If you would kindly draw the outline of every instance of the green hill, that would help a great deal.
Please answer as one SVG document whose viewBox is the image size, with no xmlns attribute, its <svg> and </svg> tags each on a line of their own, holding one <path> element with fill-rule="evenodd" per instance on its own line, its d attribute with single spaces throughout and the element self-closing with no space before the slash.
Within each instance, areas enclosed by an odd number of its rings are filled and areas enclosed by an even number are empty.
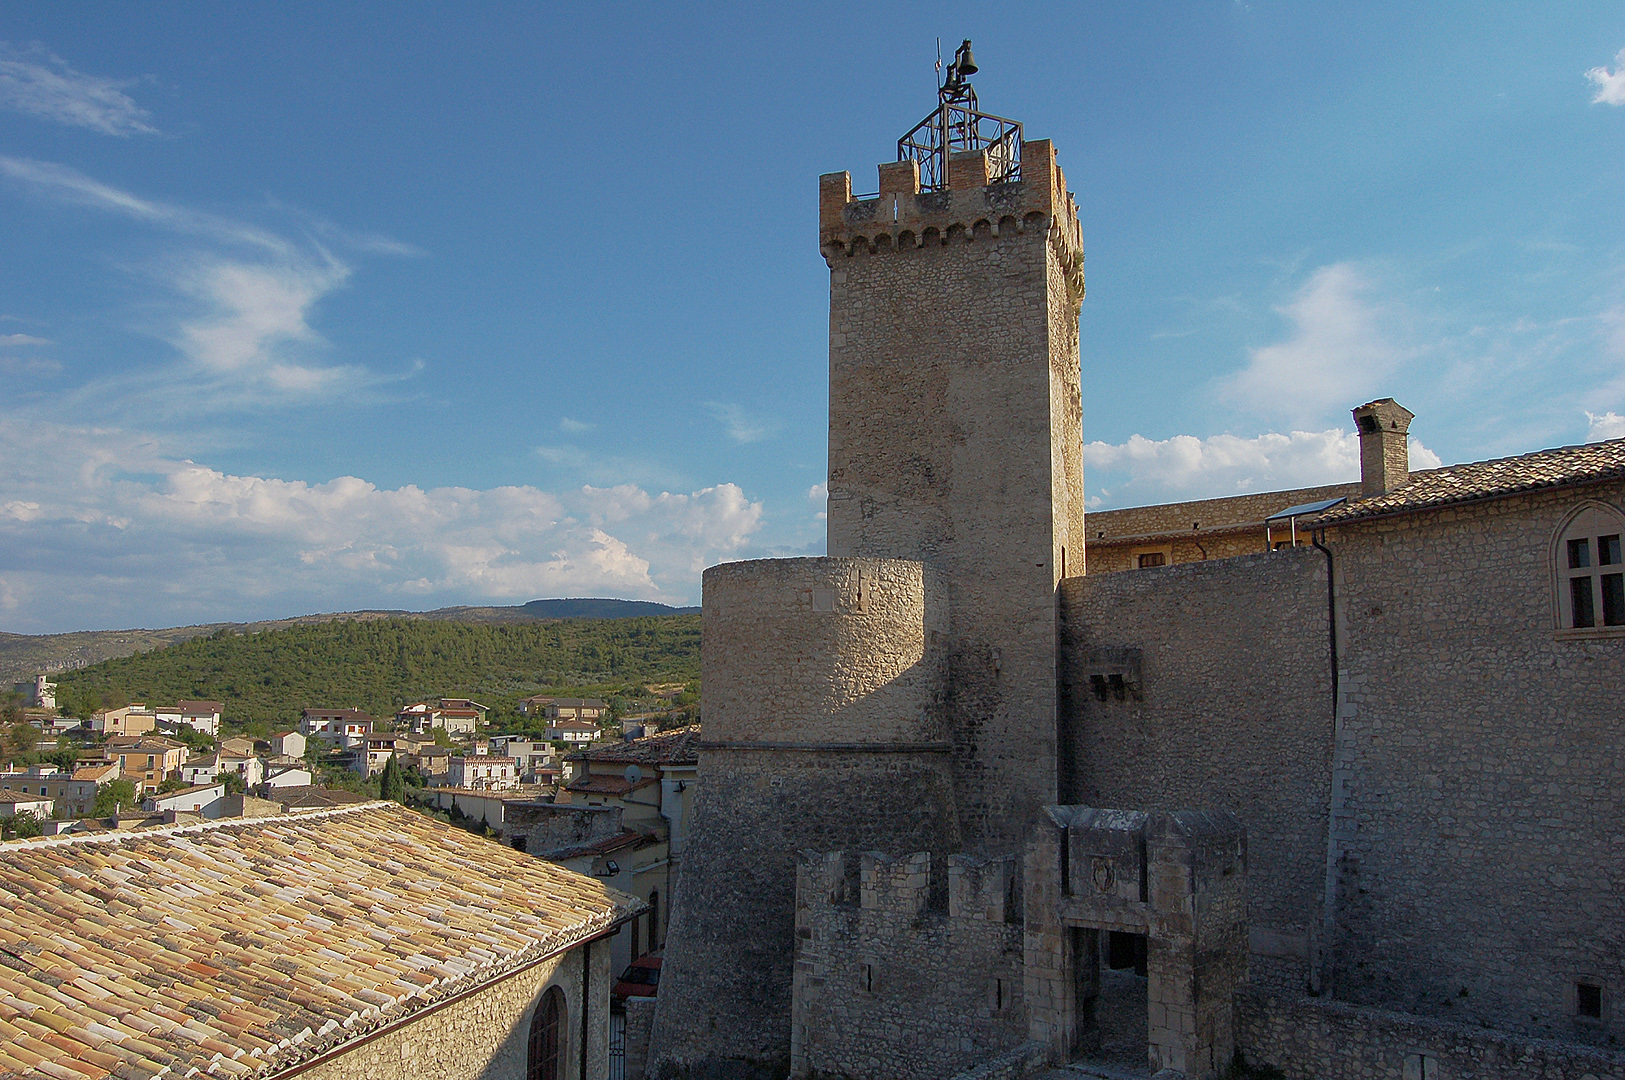
<svg viewBox="0 0 1625 1080">
<path fill-rule="evenodd" d="M 307 707 L 356 707 L 385 718 L 406 702 L 442 696 L 467 696 L 508 714 L 518 699 L 541 692 L 603 696 L 632 693 L 645 684 L 697 684 L 700 671 L 700 616 L 694 615 L 486 624 L 394 618 L 334 621 L 247 633 L 225 629 L 163 648 L 98 663 L 58 676 L 60 701 L 75 712 L 133 700 L 162 704 L 184 699 L 221 700 L 229 721 L 288 725 Z"/>
</svg>

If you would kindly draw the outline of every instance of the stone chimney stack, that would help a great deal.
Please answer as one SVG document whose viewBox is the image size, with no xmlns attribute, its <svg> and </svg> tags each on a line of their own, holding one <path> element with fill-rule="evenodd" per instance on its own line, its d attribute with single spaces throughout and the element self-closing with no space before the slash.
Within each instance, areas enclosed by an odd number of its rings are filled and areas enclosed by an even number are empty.
<svg viewBox="0 0 1625 1080">
<path fill-rule="evenodd" d="M 1383 398 L 1361 405 L 1352 411 L 1360 442 L 1362 497 L 1381 495 L 1405 485 L 1409 479 L 1408 452 L 1408 428 L 1415 415 L 1390 398 Z"/>
</svg>

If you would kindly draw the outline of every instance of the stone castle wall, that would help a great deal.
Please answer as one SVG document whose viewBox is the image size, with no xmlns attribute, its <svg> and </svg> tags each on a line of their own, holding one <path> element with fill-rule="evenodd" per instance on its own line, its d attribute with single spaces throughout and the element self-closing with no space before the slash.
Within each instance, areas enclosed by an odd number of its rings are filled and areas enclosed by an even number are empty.
<svg viewBox="0 0 1625 1080">
<path fill-rule="evenodd" d="M 1067 580 L 1062 587 L 1062 619 L 1066 640 L 1062 736 L 1063 797 L 1067 802 L 1162 811 L 1209 808 L 1234 814 L 1247 829 L 1250 848 L 1249 920 L 1252 930 L 1251 978 L 1296 994 L 1309 986 L 1311 949 L 1321 922 L 1332 739 L 1332 701 L 1325 558 L 1311 547 L 1264 555 Z"/>
<path fill-rule="evenodd" d="M 1074 573 L 1081 568 L 1083 514 L 1077 310 L 1082 294 L 1082 242 L 1075 209 L 1047 141 L 1022 145 L 1022 181 L 989 185 L 985 154 L 957 154 L 950 163 L 950 190 L 919 194 L 914 162 L 881 166 L 879 197 L 853 201 L 847 173 L 821 178 L 821 242 L 831 270 L 829 553 L 921 560 L 941 572 L 950 590 L 949 706 L 964 832 L 997 849 L 1015 850 L 1023 824 L 1054 797 L 1054 590 L 1069 550 Z"/>
<path fill-rule="evenodd" d="M 1625 635 L 1574 638 L 1555 632 L 1554 539 L 1568 515 L 1592 499 L 1625 511 L 1625 485 L 1617 482 L 1348 524 L 1333 530 L 1342 660 L 1333 839 L 1336 897 L 1335 988 L 1338 998 L 1547 1037 L 1602 1042 L 1625 1035 L 1609 997 L 1622 985 L 1618 961 L 1625 952 L 1625 851 L 1620 830 L 1621 701 L 1625 699 Z M 1604 987 L 1602 1022 L 1574 1020 L 1574 983 L 1584 977 Z"/>
<path fill-rule="evenodd" d="M 1237 996 L 1236 1014 L 1239 1037 L 1247 1063 L 1273 1065 L 1286 1080 L 1530 1080 L 1625 1080 L 1625 1052 L 1522 1037 L 1466 1023 L 1419 1017 L 1318 999 L 1292 998 L 1245 991 Z"/>
<path fill-rule="evenodd" d="M 946 590 L 937 574 L 920 563 L 893 559 L 811 558 L 727 563 L 708 569 L 704 577 L 702 665 L 705 676 L 705 738 L 707 743 L 885 743 L 943 741 L 948 617 Z"/>
<path fill-rule="evenodd" d="M 802 852 L 797 871 L 795 992 L 791 1034 L 792 1077 L 837 1075 L 858 1080 L 929 1080 L 955 1073 L 964 1063 L 983 1059 L 1020 1044 L 1026 1030 L 1022 1000 L 1022 934 L 1015 901 L 1016 859 L 1012 856 L 987 861 L 958 855 L 949 859 L 947 905 L 933 908 L 932 857 L 927 851 L 896 858 L 873 852 L 861 854 L 855 867 L 845 853 Z"/>
<path fill-rule="evenodd" d="M 944 723 L 945 592 L 928 569 L 915 561 L 829 557 L 725 564 L 706 571 L 704 586 L 706 717 L 691 838 L 673 893 L 672 913 L 649 1057 L 656 1067 L 683 1069 L 691 1075 L 780 1075 L 788 1063 L 795 922 L 795 851 L 807 847 L 946 852 L 956 845 L 950 750 Z"/>
</svg>

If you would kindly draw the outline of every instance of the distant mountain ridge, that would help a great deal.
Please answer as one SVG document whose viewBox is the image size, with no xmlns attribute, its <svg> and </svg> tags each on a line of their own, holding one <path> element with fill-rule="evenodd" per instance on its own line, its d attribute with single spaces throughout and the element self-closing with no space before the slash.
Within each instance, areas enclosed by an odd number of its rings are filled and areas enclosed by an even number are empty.
<svg viewBox="0 0 1625 1080">
<path fill-rule="evenodd" d="M 523 605 L 495 607 L 458 606 L 422 612 L 382 609 L 314 614 L 283 619 L 241 623 L 213 623 L 163 629 L 132 629 L 74 632 L 45 635 L 24 635 L 0 632 L 0 690 L 39 674 L 71 670 L 104 660 L 128 656 L 225 630 L 247 633 L 347 619 L 361 621 L 392 619 L 455 621 L 483 624 L 578 619 L 612 619 L 699 613 L 699 607 L 677 607 L 646 601 L 631 601 L 607 598 L 536 599 Z"/>
</svg>

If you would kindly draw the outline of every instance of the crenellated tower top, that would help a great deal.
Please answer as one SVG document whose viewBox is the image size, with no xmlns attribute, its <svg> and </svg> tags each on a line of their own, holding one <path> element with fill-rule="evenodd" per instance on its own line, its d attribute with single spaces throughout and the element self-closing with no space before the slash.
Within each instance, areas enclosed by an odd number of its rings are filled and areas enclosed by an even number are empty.
<svg viewBox="0 0 1625 1080">
<path fill-rule="evenodd" d="M 1049 140 L 1024 140 L 1020 122 L 981 112 L 967 76 L 977 71 L 967 39 L 960 48 L 939 93 L 938 107 L 898 141 L 898 161 L 879 165 L 878 194 L 854 197 L 849 171 L 820 176 L 820 246 L 828 262 L 855 254 L 905 251 L 963 241 L 994 238 L 1038 228 L 1047 230 L 1073 303 L 1081 302 L 1084 292 L 1082 235 L 1076 206 Z"/>
</svg>

